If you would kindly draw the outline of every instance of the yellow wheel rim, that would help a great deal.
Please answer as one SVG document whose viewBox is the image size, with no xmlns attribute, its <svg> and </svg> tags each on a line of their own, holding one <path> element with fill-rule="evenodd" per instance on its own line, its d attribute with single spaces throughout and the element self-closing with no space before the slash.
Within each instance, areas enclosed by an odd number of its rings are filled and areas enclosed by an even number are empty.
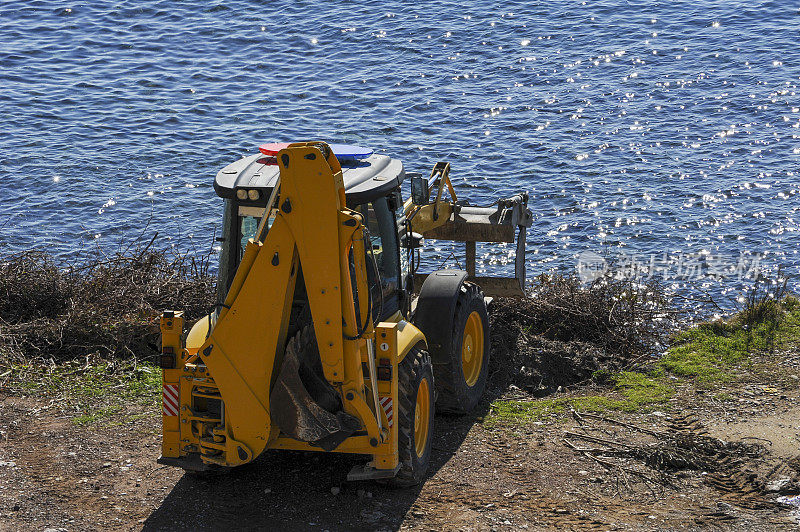
<svg viewBox="0 0 800 532">
<path fill-rule="evenodd" d="M 421 458 L 425 452 L 430 424 L 430 390 L 427 379 L 422 379 L 417 392 L 414 420 L 414 440 L 416 455 Z"/>
<path fill-rule="evenodd" d="M 482 368 L 484 355 L 484 330 L 481 318 L 477 311 L 473 311 L 467 319 L 463 335 L 462 346 L 462 353 L 461 357 L 462 361 L 463 374 L 467 385 L 471 387 L 474 386 L 480 376 Z"/>
</svg>

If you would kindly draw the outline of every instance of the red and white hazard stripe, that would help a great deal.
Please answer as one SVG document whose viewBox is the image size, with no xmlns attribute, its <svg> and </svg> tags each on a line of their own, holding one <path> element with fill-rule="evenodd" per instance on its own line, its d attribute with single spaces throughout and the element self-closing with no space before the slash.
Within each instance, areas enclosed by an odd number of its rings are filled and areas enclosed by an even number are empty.
<svg viewBox="0 0 800 532">
<path fill-rule="evenodd" d="M 163 389 L 163 414 L 166 416 L 177 416 L 179 412 L 179 399 L 178 384 L 164 384 Z"/>
<path fill-rule="evenodd" d="M 393 425 L 393 400 L 389 395 L 384 397 L 379 397 L 379 401 L 386 415 L 390 429 Z"/>
</svg>

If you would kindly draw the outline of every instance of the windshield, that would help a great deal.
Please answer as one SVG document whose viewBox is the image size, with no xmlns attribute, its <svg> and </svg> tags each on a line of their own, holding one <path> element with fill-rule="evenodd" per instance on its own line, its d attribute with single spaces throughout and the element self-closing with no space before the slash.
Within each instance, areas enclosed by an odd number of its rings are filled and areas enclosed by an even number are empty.
<svg viewBox="0 0 800 532">
<path fill-rule="evenodd" d="M 245 215 L 243 216 L 239 216 L 239 232 L 240 236 L 238 254 L 238 261 L 240 262 L 242 258 L 248 241 L 255 238 L 258 227 L 261 221 L 261 218 Z"/>
<path fill-rule="evenodd" d="M 257 231 L 262 219 L 264 209 L 260 207 L 246 206 L 237 205 L 233 200 L 226 200 L 225 207 L 222 246 L 220 253 L 220 263 L 218 276 L 217 299 L 218 304 L 223 302 L 245 250 L 248 241 L 255 238 Z M 274 214 L 268 219 L 266 229 L 262 237 L 262 243 L 274 219 Z"/>
<path fill-rule="evenodd" d="M 384 319 L 399 310 L 400 266 L 395 215 L 389 207 L 386 197 L 376 199 L 370 203 L 360 205 L 356 208 L 365 216 L 367 228 L 370 236 L 372 255 L 375 260 L 375 266 L 370 268 L 370 259 L 368 256 L 367 269 L 368 281 L 371 287 L 378 281 L 378 294 L 374 298 L 374 310 L 380 314 L 379 318 Z"/>
<path fill-rule="evenodd" d="M 358 209 L 364 214 L 371 239 L 372 249 L 383 286 L 395 289 L 399 286 L 399 270 L 397 244 L 397 232 L 393 213 L 389 210 L 386 198 L 382 197 L 369 204 L 360 205 Z"/>
</svg>

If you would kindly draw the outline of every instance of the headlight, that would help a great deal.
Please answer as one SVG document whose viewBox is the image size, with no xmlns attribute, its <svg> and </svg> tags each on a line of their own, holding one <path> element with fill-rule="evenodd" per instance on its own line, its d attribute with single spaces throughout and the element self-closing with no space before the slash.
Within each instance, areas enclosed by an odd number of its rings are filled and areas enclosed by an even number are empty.
<svg viewBox="0 0 800 532">
<path fill-rule="evenodd" d="M 251 201 L 255 201 L 259 199 L 260 195 L 259 191 L 254 189 L 250 189 L 248 192 L 248 197 Z"/>
<path fill-rule="evenodd" d="M 248 196 L 248 194 L 246 190 L 242 189 L 238 189 L 236 193 L 237 198 L 240 200 L 246 200 Z"/>
</svg>

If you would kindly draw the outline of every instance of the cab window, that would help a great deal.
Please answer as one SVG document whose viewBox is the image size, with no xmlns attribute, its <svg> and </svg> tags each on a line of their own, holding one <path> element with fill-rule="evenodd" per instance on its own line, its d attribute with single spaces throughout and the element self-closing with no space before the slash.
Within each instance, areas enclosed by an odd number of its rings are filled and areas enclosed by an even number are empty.
<svg viewBox="0 0 800 532">
<path fill-rule="evenodd" d="M 250 239 L 254 239 L 261 219 L 253 216 L 239 216 L 240 224 L 240 244 L 238 252 L 239 262 L 241 261 L 247 243 Z"/>
<path fill-rule="evenodd" d="M 381 318 L 387 317 L 398 310 L 399 304 L 397 295 L 400 284 L 400 268 L 395 215 L 389 208 L 386 196 L 377 199 L 370 203 L 360 205 L 356 208 L 363 214 L 366 220 L 366 226 L 370 234 L 373 255 L 376 263 L 383 301 L 383 310 Z M 373 268 L 367 267 L 368 275 L 374 276 Z M 371 284 L 374 279 L 370 279 Z"/>
</svg>

